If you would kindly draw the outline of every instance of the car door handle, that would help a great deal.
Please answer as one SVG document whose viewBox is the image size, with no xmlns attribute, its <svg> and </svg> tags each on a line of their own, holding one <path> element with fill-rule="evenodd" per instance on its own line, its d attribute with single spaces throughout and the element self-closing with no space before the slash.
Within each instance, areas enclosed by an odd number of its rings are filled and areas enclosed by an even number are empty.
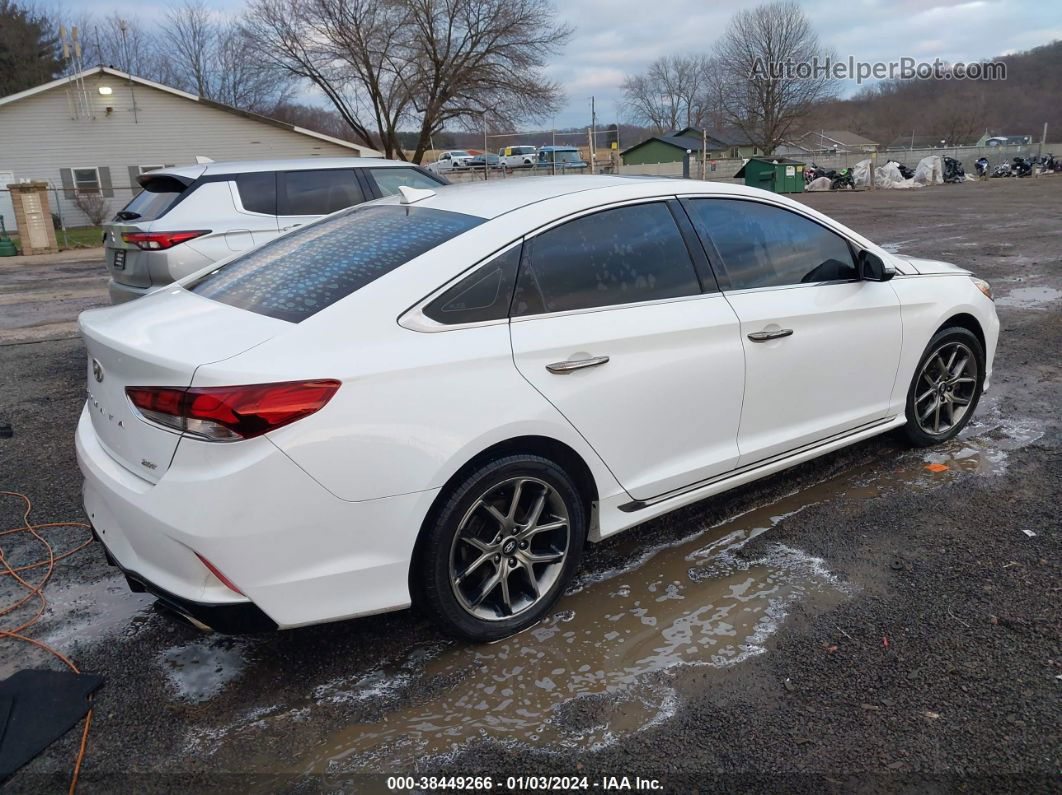
<svg viewBox="0 0 1062 795">
<path fill-rule="evenodd" d="M 792 329 L 779 329 L 771 331 L 764 331 L 749 333 L 747 336 L 749 340 L 756 342 L 762 342 L 774 339 L 784 338 L 790 336 L 794 333 Z"/>
<path fill-rule="evenodd" d="M 550 372 L 556 374 L 566 374 L 581 369 L 599 366 L 608 363 L 610 359 L 609 356 L 596 356 L 583 359 L 569 360 L 547 364 L 546 369 Z"/>
</svg>

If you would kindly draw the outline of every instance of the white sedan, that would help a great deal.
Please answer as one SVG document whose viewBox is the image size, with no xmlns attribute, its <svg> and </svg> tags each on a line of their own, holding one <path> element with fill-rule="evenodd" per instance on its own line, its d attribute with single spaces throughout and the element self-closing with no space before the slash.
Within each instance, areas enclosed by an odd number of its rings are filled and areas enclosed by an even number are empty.
<svg viewBox="0 0 1062 795">
<path fill-rule="evenodd" d="M 223 631 L 299 626 L 419 605 L 447 632 L 479 641 L 501 638 L 542 619 L 570 583 L 584 545 L 733 487 L 896 428 L 917 446 L 950 440 L 968 422 L 990 377 L 999 327 L 988 285 L 954 264 L 898 257 L 807 206 L 761 190 L 715 183 L 597 176 L 501 181 L 419 190 L 344 210 L 130 304 L 82 313 L 89 395 L 75 438 L 87 512 L 109 555 L 136 589 L 146 589 L 190 618 Z"/>
</svg>

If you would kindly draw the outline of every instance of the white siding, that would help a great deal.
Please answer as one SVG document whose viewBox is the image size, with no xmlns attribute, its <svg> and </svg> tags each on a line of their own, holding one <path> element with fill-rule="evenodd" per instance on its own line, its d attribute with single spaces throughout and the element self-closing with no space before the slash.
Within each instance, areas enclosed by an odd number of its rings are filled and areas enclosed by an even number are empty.
<svg viewBox="0 0 1062 795">
<path fill-rule="evenodd" d="M 87 225 L 87 219 L 63 195 L 60 168 L 109 166 L 115 197 L 108 199 L 112 213 L 122 207 L 137 188 L 130 184 L 129 166 L 160 164 L 194 164 L 197 154 L 217 161 L 301 157 L 358 157 L 358 151 L 191 100 L 107 74 L 95 74 L 84 80 L 94 118 L 73 119 L 71 98 L 65 85 L 0 106 L 0 172 L 13 171 L 16 179 L 46 180 L 56 188 L 66 226 Z M 99 95 L 99 86 L 111 86 L 111 96 Z M 56 194 L 52 192 L 49 197 L 54 206 Z"/>
</svg>

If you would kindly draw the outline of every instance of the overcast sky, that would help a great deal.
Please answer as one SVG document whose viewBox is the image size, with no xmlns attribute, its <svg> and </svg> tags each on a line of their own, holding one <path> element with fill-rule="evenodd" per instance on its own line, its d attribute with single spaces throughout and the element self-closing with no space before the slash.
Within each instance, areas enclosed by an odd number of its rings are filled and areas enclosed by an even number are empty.
<svg viewBox="0 0 1062 795">
<path fill-rule="evenodd" d="M 973 61 L 1028 48 L 1062 38 L 1062 2 L 1047 0 L 803 0 L 802 6 L 825 45 L 844 59 L 851 55 L 862 62 L 894 61 L 906 56 L 920 60 Z M 558 127 L 589 124 L 591 95 L 596 97 L 599 123 L 609 123 L 621 114 L 619 85 L 625 75 L 637 72 L 661 55 L 709 50 L 721 34 L 734 10 L 757 6 L 757 0 L 735 0 L 727 4 L 698 0 L 670 0 L 656 4 L 647 0 L 557 0 L 557 16 L 575 27 L 575 35 L 547 72 L 565 87 L 567 103 L 554 120 Z M 115 11 L 146 21 L 170 5 L 149 0 L 79 0 L 71 6 L 105 15 Z M 242 0 L 206 0 L 222 14 L 239 14 L 243 6 Z M 843 87 L 845 94 L 854 93 L 855 83 Z"/>
</svg>

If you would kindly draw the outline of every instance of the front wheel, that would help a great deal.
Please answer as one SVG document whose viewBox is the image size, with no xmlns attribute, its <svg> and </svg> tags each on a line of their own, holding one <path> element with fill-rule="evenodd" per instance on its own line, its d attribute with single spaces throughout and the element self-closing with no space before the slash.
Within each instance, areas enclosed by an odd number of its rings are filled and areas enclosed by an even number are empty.
<svg viewBox="0 0 1062 795">
<path fill-rule="evenodd" d="M 428 527 L 415 564 L 413 590 L 419 606 L 450 634 L 479 642 L 496 640 L 522 630 L 540 620 L 559 597 L 577 569 L 586 535 L 585 508 L 575 486 L 563 469 L 547 459 L 531 455 L 509 455 L 487 463 L 456 485 Z"/>
<path fill-rule="evenodd" d="M 972 417 L 978 403 L 984 383 L 985 355 L 978 338 L 969 330 L 960 327 L 942 329 L 933 337 L 920 361 L 909 390 L 906 407 L 907 423 L 903 430 L 909 441 L 918 446 L 929 446 L 946 441 L 957 435 Z"/>
</svg>

